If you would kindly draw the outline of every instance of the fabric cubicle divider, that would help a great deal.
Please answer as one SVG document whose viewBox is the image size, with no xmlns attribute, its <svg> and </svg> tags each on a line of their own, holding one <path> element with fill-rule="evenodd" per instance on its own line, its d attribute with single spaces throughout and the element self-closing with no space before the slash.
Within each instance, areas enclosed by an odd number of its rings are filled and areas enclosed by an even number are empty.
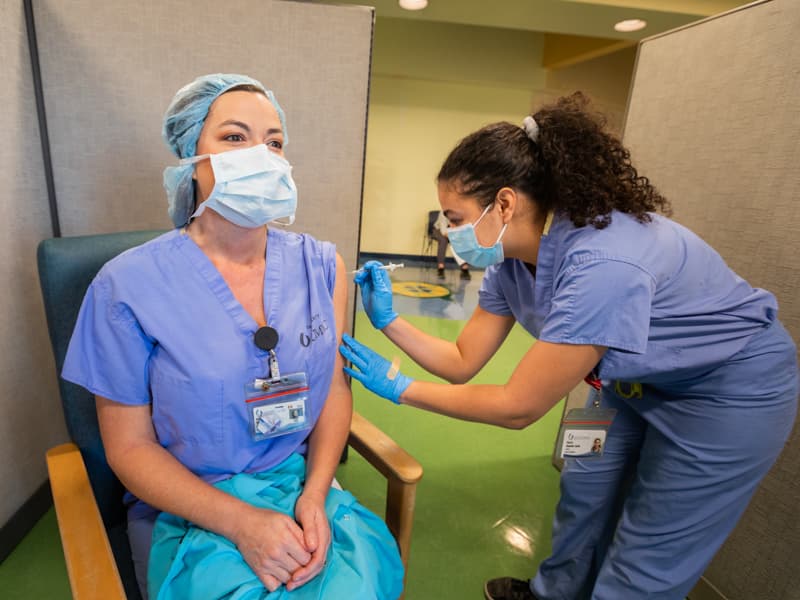
<svg viewBox="0 0 800 600">
<path fill-rule="evenodd" d="M 332 6 L 272 0 L 239 0 L 234 4 L 207 0 L 144 0 L 134 3 L 81 0 L 24 0 L 1 3 L 0 18 L 0 63 L 6 99 L 0 121 L 7 143 L 0 147 L 0 215 L 2 222 L 0 276 L 6 287 L 0 303 L 0 354 L 4 357 L 0 373 L 0 475 L 5 484 L 0 499 L 1 561 L 46 509 L 48 497 L 44 450 L 67 440 L 37 278 L 36 245 L 53 234 L 49 201 L 56 200 L 61 232 L 65 236 L 170 227 L 161 180 L 164 166 L 176 163 L 159 136 L 163 113 L 177 88 L 201 74 L 224 71 L 248 73 L 273 89 L 287 114 L 290 141 L 287 151 L 299 189 L 298 219 L 292 229 L 334 242 L 349 268 L 357 263 L 374 9 L 366 7 Z M 49 196 L 37 116 L 36 81 L 42 86 L 54 186 L 53 198 Z M 30 7 L 35 28 L 41 78 L 34 78 L 25 13 Z M 349 319 L 354 305 L 351 285 Z"/>
<path fill-rule="evenodd" d="M 673 204 L 673 218 L 692 229 L 719 251 L 732 268 L 752 284 L 775 292 L 780 305 L 779 316 L 796 341 L 800 340 L 800 257 L 796 252 L 800 219 L 798 195 L 800 188 L 800 48 L 795 39 L 800 27 L 800 8 L 795 0 L 773 0 L 757 3 L 644 41 L 640 44 L 623 137 L 641 174 L 646 175 Z M 755 598 L 800 599 L 800 574 L 795 565 L 800 536 L 797 502 L 799 495 L 800 435 L 797 427 L 774 468 L 762 483 L 740 523 L 705 573 L 702 596 L 742 600 Z"/>
<path fill-rule="evenodd" d="M 253 76 L 274 91 L 286 113 L 289 142 L 285 152 L 292 165 L 299 192 L 297 221 L 290 229 L 334 242 L 349 268 L 354 268 L 358 251 L 373 18 L 373 8 L 265 0 L 238 0 L 234 4 L 212 0 L 144 0 L 134 3 L 81 0 L 33 0 L 57 199 L 63 235 L 72 235 L 170 227 L 161 180 L 164 166 L 177 163 L 160 137 L 163 112 L 177 89 L 203 73 L 238 72 Z M 352 316 L 353 290 L 351 283 L 350 306 Z"/>
<path fill-rule="evenodd" d="M 36 270 L 36 247 L 39 241 L 52 236 L 50 215 L 37 120 L 35 95 L 23 2 L 4 2 L 0 11 L 0 72 L 3 83 L 3 106 L 0 112 L 0 127 L 5 141 L 0 146 L 0 220 L 2 227 L 0 238 L 0 277 L 4 290 L 0 300 L 0 415 L 0 478 L 3 482 L 3 491 L 0 495 L 0 523 L 3 527 L 0 554 L 0 562 L 27 529 L 21 525 L 12 525 L 11 520 L 34 494 L 46 502 L 47 490 L 41 487 L 46 480 L 44 448 L 63 442 L 66 438 Z"/>
</svg>

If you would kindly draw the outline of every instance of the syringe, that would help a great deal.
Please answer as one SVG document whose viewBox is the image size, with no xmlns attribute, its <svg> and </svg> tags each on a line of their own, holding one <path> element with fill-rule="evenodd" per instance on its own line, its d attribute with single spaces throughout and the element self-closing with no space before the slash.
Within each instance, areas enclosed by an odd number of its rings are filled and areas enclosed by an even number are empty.
<svg viewBox="0 0 800 600">
<path fill-rule="evenodd" d="M 400 268 L 404 268 L 404 264 L 402 263 L 397 264 L 393 263 L 389 263 L 388 265 L 381 265 L 378 269 L 387 271 L 392 272 L 396 269 Z M 350 272 L 350 274 L 355 274 L 363 272 L 365 269 L 361 268 Z"/>
</svg>

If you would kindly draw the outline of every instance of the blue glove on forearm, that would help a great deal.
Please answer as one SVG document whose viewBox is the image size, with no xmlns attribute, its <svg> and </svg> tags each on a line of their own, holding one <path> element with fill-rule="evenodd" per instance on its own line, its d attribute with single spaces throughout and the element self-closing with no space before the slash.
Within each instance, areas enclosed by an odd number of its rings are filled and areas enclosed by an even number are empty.
<svg viewBox="0 0 800 600">
<path fill-rule="evenodd" d="M 398 315 L 393 310 L 391 281 L 386 271 L 381 269 L 382 264 L 378 261 L 368 261 L 360 272 L 356 274 L 354 280 L 360 287 L 363 307 L 374 328 L 381 330 L 391 323 Z"/>
<path fill-rule="evenodd" d="M 341 353 L 357 370 L 347 367 L 343 368 L 352 378 L 358 380 L 369 390 L 378 395 L 388 399 L 396 404 L 400 404 L 399 398 L 412 382 L 410 378 L 398 372 L 394 378 L 390 379 L 387 375 L 391 367 L 390 362 L 364 345 L 360 343 L 345 333 L 343 337 L 343 345 L 339 347 Z"/>
</svg>

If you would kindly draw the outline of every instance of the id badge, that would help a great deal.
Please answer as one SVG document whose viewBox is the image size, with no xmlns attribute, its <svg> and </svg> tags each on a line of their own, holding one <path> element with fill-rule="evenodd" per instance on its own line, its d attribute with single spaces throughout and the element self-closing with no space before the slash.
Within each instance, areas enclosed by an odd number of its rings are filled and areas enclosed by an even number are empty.
<svg viewBox="0 0 800 600">
<path fill-rule="evenodd" d="M 254 441 L 259 441 L 310 429 L 307 412 L 307 403 L 310 389 L 304 372 L 282 375 L 277 382 L 261 379 L 248 382 L 245 386 L 245 401 L 248 413 L 251 436 Z"/>
<path fill-rule="evenodd" d="M 616 409 L 591 407 L 571 409 L 562 421 L 557 443 L 560 458 L 598 458 L 602 456 L 604 449 L 608 431 L 616 414 Z"/>
</svg>

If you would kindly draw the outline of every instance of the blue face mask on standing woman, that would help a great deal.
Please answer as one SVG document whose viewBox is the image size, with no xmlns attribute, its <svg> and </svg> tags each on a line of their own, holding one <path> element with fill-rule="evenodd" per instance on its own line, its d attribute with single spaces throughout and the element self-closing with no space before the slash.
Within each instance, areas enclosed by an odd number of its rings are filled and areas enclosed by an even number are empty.
<svg viewBox="0 0 800 600">
<path fill-rule="evenodd" d="M 484 268 L 504 261 L 504 255 L 501 241 L 508 224 L 504 224 L 495 243 L 488 247 L 481 246 L 475 234 L 475 228 L 494 204 L 491 204 L 485 208 L 480 217 L 475 222 L 448 229 L 448 239 L 455 253 L 459 255 L 469 265 L 479 268 Z"/>
<path fill-rule="evenodd" d="M 207 208 L 211 208 L 232 223 L 245 228 L 261 227 L 269 222 L 276 221 L 284 225 L 291 225 L 294 221 L 297 203 L 297 190 L 291 175 L 292 167 L 287 160 L 267 148 L 264 143 L 250 147 L 214 154 L 200 155 L 180 160 L 181 165 L 195 163 L 206 158 L 210 159 L 215 179 L 215 185 L 208 197 L 195 211 L 192 217 L 197 217 Z"/>
</svg>

